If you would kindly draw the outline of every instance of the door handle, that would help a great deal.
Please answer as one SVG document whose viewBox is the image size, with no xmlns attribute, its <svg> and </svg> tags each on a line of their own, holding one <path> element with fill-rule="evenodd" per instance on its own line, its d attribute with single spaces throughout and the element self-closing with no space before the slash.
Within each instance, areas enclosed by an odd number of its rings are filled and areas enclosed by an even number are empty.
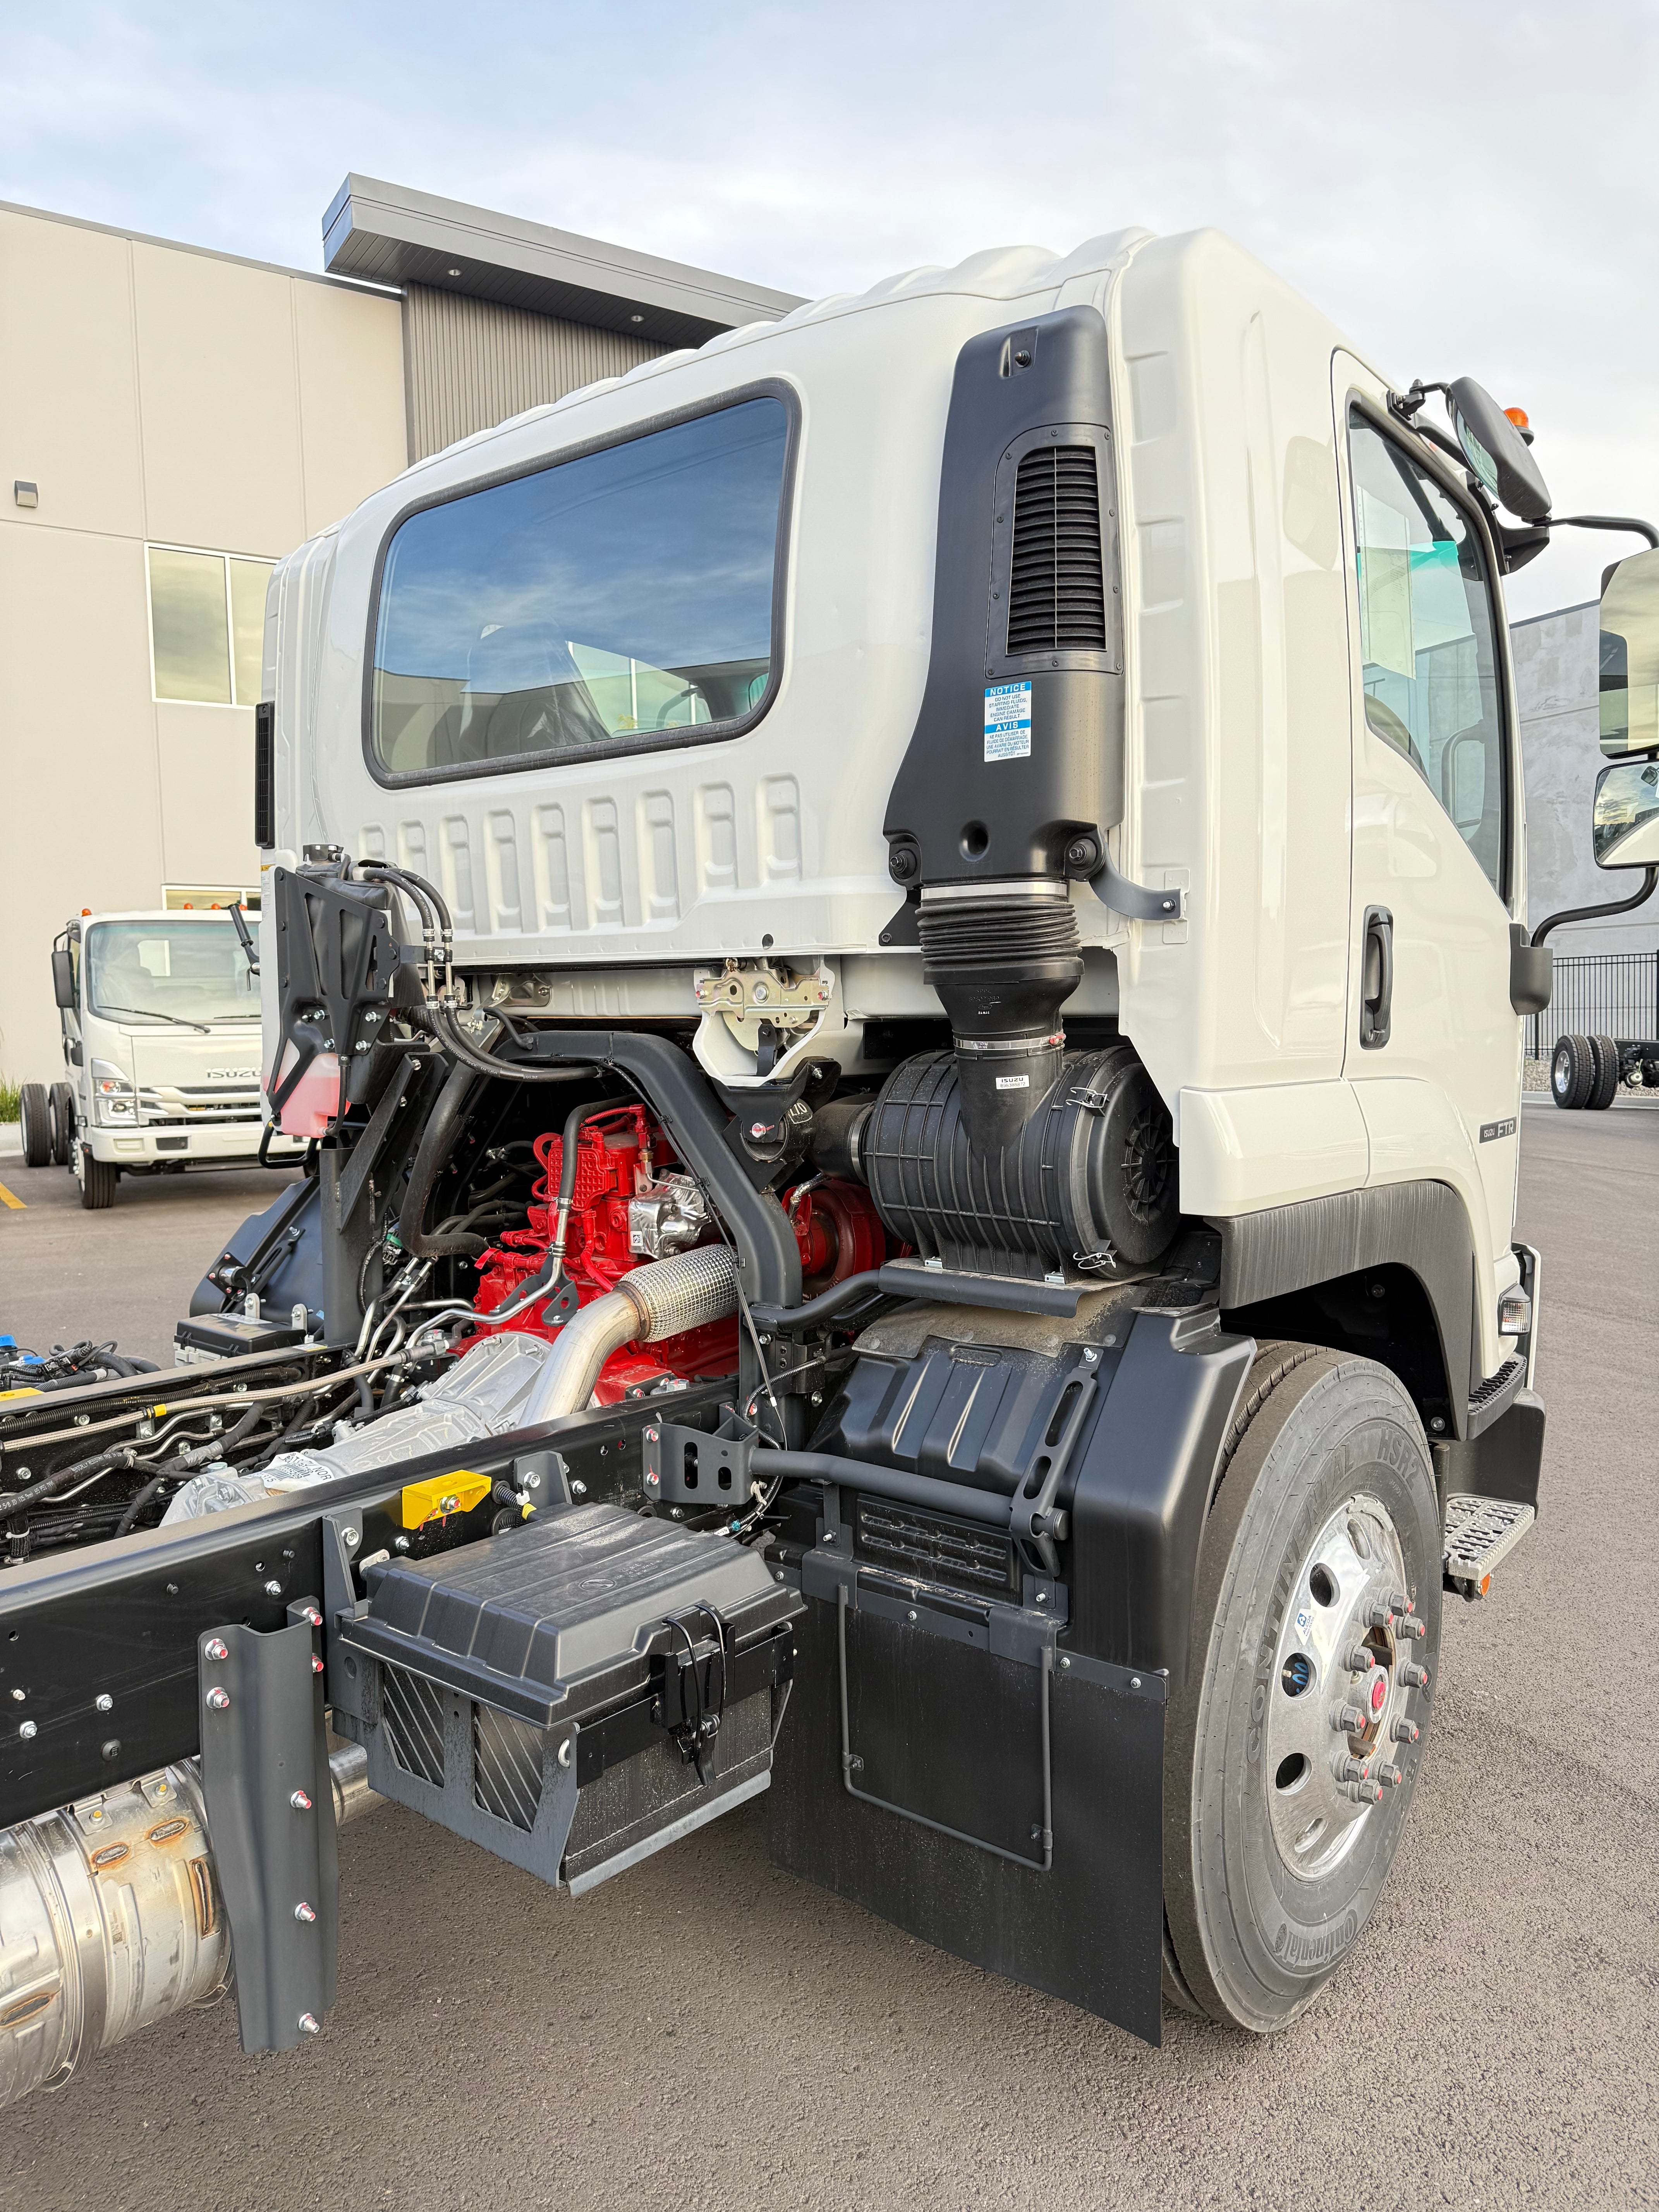
<svg viewBox="0 0 1659 2212">
<path fill-rule="evenodd" d="M 1362 947 L 1362 989 L 1358 1038 L 1362 1048 L 1373 1049 L 1386 1046 L 1389 1041 L 1394 969 L 1393 920 L 1390 910 L 1382 906 L 1367 907 L 1364 917 Z"/>
</svg>

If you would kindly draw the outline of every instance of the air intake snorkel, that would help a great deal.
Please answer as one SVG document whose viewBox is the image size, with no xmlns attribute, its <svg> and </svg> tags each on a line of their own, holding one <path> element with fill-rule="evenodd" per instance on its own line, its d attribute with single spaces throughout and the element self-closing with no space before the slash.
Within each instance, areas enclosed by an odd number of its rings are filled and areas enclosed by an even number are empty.
<svg viewBox="0 0 1659 2212">
<path fill-rule="evenodd" d="M 930 669 L 918 720 L 888 803 L 889 872 L 907 891 L 907 907 L 883 940 L 920 944 L 925 975 L 951 1022 L 963 1124 L 975 1151 L 994 1156 L 1015 1139 L 1060 1076 L 1064 1043 L 1060 1009 L 1084 978 L 1084 960 L 1070 884 L 1103 868 L 1106 831 L 1121 819 L 1124 775 L 1117 543 L 1106 324 L 1094 307 L 1070 308 L 969 340 L 959 352 L 944 439 Z"/>
</svg>

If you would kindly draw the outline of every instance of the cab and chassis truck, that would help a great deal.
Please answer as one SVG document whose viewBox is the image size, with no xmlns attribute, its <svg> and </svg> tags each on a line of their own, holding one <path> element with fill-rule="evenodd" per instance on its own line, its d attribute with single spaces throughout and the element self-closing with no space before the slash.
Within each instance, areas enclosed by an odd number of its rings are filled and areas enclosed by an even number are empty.
<svg viewBox="0 0 1659 2212">
<path fill-rule="evenodd" d="M 1550 957 L 1526 932 L 1522 782 L 1501 580 L 1548 544 L 1551 500 L 1522 433 L 1474 383 L 1400 387 L 1224 237 L 1120 232 L 1066 257 L 994 251 L 653 361 L 422 462 L 274 574 L 257 732 L 264 1092 L 307 1170 L 216 1256 L 179 1330 L 180 1366 L 0 1406 L 9 1556 L 0 1599 L 0 2096 L 20 2096 L 148 2021 L 234 1983 L 245 2047 L 280 2050 L 323 2029 L 335 1989 L 337 1821 L 391 1797 L 578 1897 L 612 1875 L 676 1881 L 669 1843 L 764 1791 L 775 1860 L 935 1944 L 1157 2040 L 1166 2002 L 1255 2033 L 1285 2028 L 1354 1953 L 1428 1777 L 1447 1591 L 1480 1599 L 1538 1507 L 1540 1261 L 1513 1238 L 1523 1018 L 1547 1000 Z M 127 1498 L 117 1537 L 76 1540 L 76 1498 Z M 1611 779 L 1659 745 L 1631 707 Z"/>
</svg>

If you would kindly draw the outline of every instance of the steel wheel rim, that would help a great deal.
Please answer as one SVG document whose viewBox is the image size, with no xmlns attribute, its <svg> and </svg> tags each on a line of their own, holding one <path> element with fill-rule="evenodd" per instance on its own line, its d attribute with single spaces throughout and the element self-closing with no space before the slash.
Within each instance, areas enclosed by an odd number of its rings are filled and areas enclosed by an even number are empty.
<svg viewBox="0 0 1659 2212">
<path fill-rule="evenodd" d="M 1414 1640 L 1396 1627 L 1399 1616 L 1409 1613 L 1403 1547 L 1389 1510 L 1372 1493 L 1360 1491 L 1331 1515 L 1298 1565 L 1275 1650 L 1264 1738 L 1262 1776 L 1270 1826 L 1281 1863 L 1291 1877 L 1310 1881 L 1327 1876 L 1348 1856 L 1401 1779 L 1395 1726 L 1407 1721 L 1411 1690 L 1399 1677 L 1413 1656 Z M 1370 1665 L 1354 1664 L 1362 1651 L 1370 1655 Z"/>
</svg>

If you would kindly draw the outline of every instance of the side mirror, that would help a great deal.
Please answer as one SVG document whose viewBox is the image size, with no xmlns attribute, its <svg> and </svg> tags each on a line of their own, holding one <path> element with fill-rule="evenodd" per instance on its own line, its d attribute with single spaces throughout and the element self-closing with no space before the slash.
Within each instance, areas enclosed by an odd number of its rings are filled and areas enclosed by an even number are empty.
<svg viewBox="0 0 1659 2212">
<path fill-rule="evenodd" d="M 72 955 L 67 948 L 53 950 L 51 957 L 55 1004 L 60 1010 L 75 1011 L 76 1005 L 76 982 Z"/>
<path fill-rule="evenodd" d="M 1659 550 L 1627 556 L 1606 571 L 1601 595 L 1599 684 L 1601 750 L 1610 759 L 1659 749 Z"/>
<path fill-rule="evenodd" d="M 1602 868 L 1650 867 L 1659 864 L 1659 761 L 1623 761 L 1603 769 L 1597 778 L 1593 815 L 1593 849 L 1595 864 Z"/>
<path fill-rule="evenodd" d="M 1447 401 L 1455 432 L 1473 473 L 1504 508 L 1528 523 L 1540 523 L 1548 517 L 1553 501 L 1540 471 L 1518 428 L 1486 391 L 1472 379 L 1461 378 L 1447 387 Z"/>
</svg>

